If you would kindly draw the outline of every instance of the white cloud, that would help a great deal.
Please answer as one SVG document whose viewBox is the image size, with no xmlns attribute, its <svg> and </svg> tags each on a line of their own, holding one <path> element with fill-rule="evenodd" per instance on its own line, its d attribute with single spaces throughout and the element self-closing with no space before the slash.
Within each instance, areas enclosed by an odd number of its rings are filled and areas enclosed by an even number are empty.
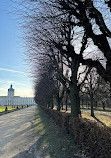
<svg viewBox="0 0 111 158">
<path fill-rule="evenodd" d="M 17 71 L 12 69 L 2 68 L 0 66 L 0 71 L 6 71 L 14 73 L 24 74 L 28 74 L 28 73 L 20 71 Z"/>
<path fill-rule="evenodd" d="M 4 88 L 0 88 L 0 96 L 7 96 L 7 90 Z"/>
<path fill-rule="evenodd" d="M 3 76 L 7 76 L 4 78 L 3 79 L 1 75 L 0 80 L 0 96 L 7 96 L 7 93 L 8 89 L 12 83 L 14 90 L 15 88 L 15 94 L 16 96 L 27 97 L 33 97 L 34 95 L 33 88 L 32 90 L 33 85 L 32 84 L 31 79 L 30 79 L 26 76 L 28 75 L 27 71 L 26 73 L 22 71 L 17 71 L 12 68 L 13 69 L 9 69 L 1 67 L 0 66 L 0 71 L 3 71 Z M 14 77 L 13 74 L 6 74 L 7 71 L 7 73 L 9 72 L 14 73 Z M 20 74 L 22 76 L 17 76 Z"/>
<path fill-rule="evenodd" d="M 15 86 L 13 87 L 22 87 L 20 86 L 24 87 L 27 87 L 27 84 L 24 82 L 20 82 L 12 80 L 0 80 L 0 87 L 9 88 L 9 87 L 11 84 Z"/>
<path fill-rule="evenodd" d="M 16 96 L 27 97 L 34 97 L 34 93 L 32 89 L 21 89 L 17 88 L 16 90 L 15 88 L 15 94 Z"/>
<path fill-rule="evenodd" d="M 9 85 L 12 84 L 15 86 L 15 85 L 18 86 L 27 86 L 26 83 L 14 81 L 13 80 L 9 80 L 5 82 L 9 84 Z"/>
</svg>

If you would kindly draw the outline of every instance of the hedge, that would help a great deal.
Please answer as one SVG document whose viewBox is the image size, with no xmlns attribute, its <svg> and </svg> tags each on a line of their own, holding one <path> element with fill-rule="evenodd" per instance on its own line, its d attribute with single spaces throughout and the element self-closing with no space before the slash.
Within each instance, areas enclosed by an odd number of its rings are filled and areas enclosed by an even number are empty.
<svg viewBox="0 0 111 158">
<path fill-rule="evenodd" d="M 75 138 L 75 141 L 80 145 L 82 149 L 87 149 L 90 154 L 90 157 L 93 158 L 109 158 L 111 155 L 111 128 L 107 127 L 100 126 L 95 122 L 93 122 L 87 119 L 83 118 L 76 118 L 69 116 L 71 115 L 63 112 L 60 112 L 55 110 L 49 109 L 45 107 L 41 107 L 42 109 L 43 110 L 54 119 L 57 124 L 62 127 L 62 129 L 68 133 L 68 134 L 72 134 Z"/>
</svg>

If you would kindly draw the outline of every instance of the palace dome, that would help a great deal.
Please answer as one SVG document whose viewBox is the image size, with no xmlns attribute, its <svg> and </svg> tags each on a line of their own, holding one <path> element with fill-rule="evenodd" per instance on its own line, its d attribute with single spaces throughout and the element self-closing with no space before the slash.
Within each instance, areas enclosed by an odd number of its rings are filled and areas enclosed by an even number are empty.
<svg viewBox="0 0 111 158">
<path fill-rule="evenodd" d="M 8 90 L 8 92 L 14 92 L 14 89 L 12 87 L 12 83 L 10 87 Z"/>
</svg>

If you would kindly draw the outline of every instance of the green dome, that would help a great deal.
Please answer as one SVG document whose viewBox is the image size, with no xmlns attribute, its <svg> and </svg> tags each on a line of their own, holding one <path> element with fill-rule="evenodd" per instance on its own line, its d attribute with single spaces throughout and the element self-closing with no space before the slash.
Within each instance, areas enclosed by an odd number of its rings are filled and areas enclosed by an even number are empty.
<svg viewBox="0 0 111 158">
<path fill-rule="evenodd" d="M 12 87 L 12 83 L 10 87 L 8 90 L 9 91 L 15 92 L 14 91 L 14 89 Z"/>
</svg>

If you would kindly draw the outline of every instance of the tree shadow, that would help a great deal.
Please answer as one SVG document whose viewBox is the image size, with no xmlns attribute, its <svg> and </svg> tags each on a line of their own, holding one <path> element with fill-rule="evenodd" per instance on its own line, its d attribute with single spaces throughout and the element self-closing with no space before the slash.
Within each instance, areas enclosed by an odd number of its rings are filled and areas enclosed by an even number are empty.
<svg viewBox="0 0 111 158">
<path fill-rule="evenodd" d="M 37 111 L 37 116 L 36 120 L 37 122 L 35 123 L 36 135 L 39 136 L 36 147 L 37 147 L 37 151 L 39 152 L 39 156 L 42 158 L 65 158 L 63 157 L 72 158 L 82 158 L 86 156 L 82 153 L 86 151 L 82 151 L 77 145 L 74 140 L 74 137 L 67 134 L 57 125 L 56 125 L 55 121 L 51 119 L 49 115 L 48 115 L 40 109 L 38 110 Z"/>
<path fill-rule="evenodd" d="M 63 157 L 70 158 L 86 158 L 85 154 L 84 156 L 85 151 L 82 151 L 77 145 L 74 140 L 74 137 L 67 134 L 57 125 L 55 124 L 54 120 L 51 119 L 49 115 L 48 115 L 40 109 L 37 108 L 37 112 L 35 120 L 35 122 L 33 125 L 34 130 L 37 138 L 37 141 L 27 150 L 25 150 L 19 153 L 12 158 L 65 158 Z"/>
<path fill-rule="evenodd" d="M 36 144 L 38 143 L 36 142 L 27 150 L 25 150 L 19 153 L 12 158 L 39 158 L 37 155 Z"/>
<path fill-rule="evenodd" d="M 26 153 L 25 149 L 26 149 L 31 146 L 33 141 L 35 142 L 35 140 L 33 140 L 33 127 L 34 118 L 32 114 L 33 114 L 31 110 L 29 108 L 29 111 L 27 111 L 27 115 L 28 115 L 24 121 L 24 118 L 26 114 L 22 111 L 19 113 L 14 112 L 14 113 L 9 115 L 8 117 L 5 116 L 1 117 L 1 121 L 3 121 L 3 125 L 0 127 L 1 133 L 1 138 L 0 147 L 1 145 L 0 152 L 0 157 L 1 157 L 7 154 L 12 156 L 19 152 L 20 150 L 23 151 L 23 149 Z M 21 157 L 18 158 L 26 158 L 21 156 Z M 6 117 L 6 119 L 4 118 Z M 3 129 L 3 133 L 2 131 Z M 9 130 L 6 130 L 7 129 Z"/>
<path fill-rule="evenodd" d="M 97 122 L 104 126 L 107 126 L 95 116 L 92 116 Z"/>
</svg>

